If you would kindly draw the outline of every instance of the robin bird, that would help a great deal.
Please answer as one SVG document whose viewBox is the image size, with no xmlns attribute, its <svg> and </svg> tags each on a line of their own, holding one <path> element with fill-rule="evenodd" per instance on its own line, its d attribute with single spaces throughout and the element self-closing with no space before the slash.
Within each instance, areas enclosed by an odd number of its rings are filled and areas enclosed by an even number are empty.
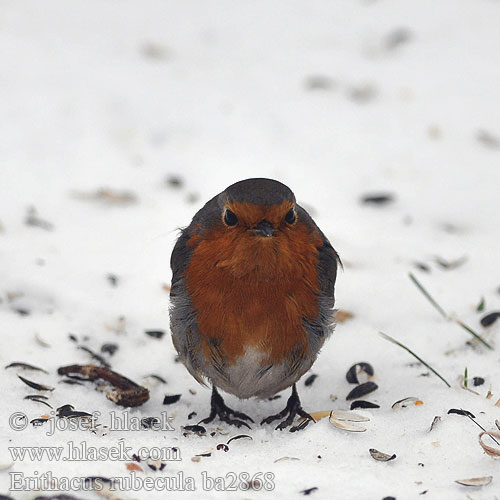
<svg viewBox="0 0 500 500">
<path fill-rule="evenodd" d="M 171 256 L 172 274 L 170 320 L 173 342 L 180 359 L 198 382 L 212 384 L 211 413 L 199 423 L 210 423 L 216 416 L 230 424 L 250 427 L 245 421 L 253 422 L 251 417 L 227 407 L 217 388 L 243 399 L 254 397 L 268 398 L 292 385 L 292 393 L 284 410 L 263 420 L 262 424 L 284 419 L 276 428 L 281 430 L 291 425 L 297 415 L 311 418 L 302 408 L 295 384 L 312 365 L 334 326 L 334 289 L 339 259 L 337 253 L 306 211 L 296 203 L 294 194 L 286 185 L 272 179 L 254 178 L 235 183 L 206 203 L 195 215 L 190 225 L 181 232 Z"/>
</svg>

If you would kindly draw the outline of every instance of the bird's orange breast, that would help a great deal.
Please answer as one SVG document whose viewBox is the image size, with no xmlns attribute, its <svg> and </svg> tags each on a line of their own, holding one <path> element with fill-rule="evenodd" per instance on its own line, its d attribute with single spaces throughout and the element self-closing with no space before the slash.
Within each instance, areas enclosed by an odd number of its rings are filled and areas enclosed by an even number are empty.
<svg viewBox="0 0 500 500">
<path fill-rule="evenodd" d="M 317 318 L 319 310 L 319 287 L 317 271 L 318 259 L 318 248 L 322 243 L 320 235 L 301 222 L 296 227 L 275 237 L 261 238 L 248 234 L 229 231 L 223 227 L 215 229 L 203 237 L 193 236 L 187 245 L 194 248 L 185 274 L 187 289 L 197 317 L 198 331 L 204 356 L 212 356 L 211 346 L 216 345 L 225 362 L 233 363 L 251 347 L 263 353 L 263 357 L 274 363 L 286 360 L 292 352 L 304 352 L 309 345 L 302 320 Z"/>
</svg>

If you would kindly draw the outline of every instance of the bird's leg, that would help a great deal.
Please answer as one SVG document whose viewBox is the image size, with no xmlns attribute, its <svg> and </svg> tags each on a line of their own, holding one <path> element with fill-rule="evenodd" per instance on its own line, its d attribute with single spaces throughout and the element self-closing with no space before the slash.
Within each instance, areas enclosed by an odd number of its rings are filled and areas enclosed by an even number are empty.
<svg viewBox="0 0 500 500">
<path fill-rule="evenodd" d="M 261 423 L 261 425 L 273 422 L 275 420 L 281 419 L 288 415 L 276 428 L 276 430 L 282 430 L 291 425 L 297 415 L 312 420 L 312 417 L 306 412 L 302 408 L 295 384 L 293 384 L 292 389 L 292 393 L 287 402 L 286 408 L 277 414 L 272 415 L 264 419 Z M 299 430 L 299 428 L 293 428 L 294 430 Z"/>
<path fill-rule="evenodd" d="M 221 421 L 234 425 L 238 428 L 244 426 L 251 428 L 244 420 L 247 420 L 253 423 L 254 421 L 244 413 L 236 411 L 226 406 L 222 397 L 218 392 L 214 384 L 211 399 L 211 411 L 208 417 L 199 422 L 206 424 L 212 422 L 217 415 Z M 230 418 L 231 415 L 237 418 Z"/>
</svg>

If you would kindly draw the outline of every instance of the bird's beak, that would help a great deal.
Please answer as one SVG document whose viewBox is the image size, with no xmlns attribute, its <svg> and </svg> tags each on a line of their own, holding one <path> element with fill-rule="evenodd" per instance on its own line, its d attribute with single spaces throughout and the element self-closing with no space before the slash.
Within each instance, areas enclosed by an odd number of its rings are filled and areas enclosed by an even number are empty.
<svg viewBox="0 0 500 500">
<path fill-rule="evenodd" d="M 257 225 L 251 229 L 254 234 L 258 236 L 265 237 L 270 237 L 272 236 L 274 232 L 274 228 L 272 224 L 266 220 L 263 220 Z"/>
</svg>

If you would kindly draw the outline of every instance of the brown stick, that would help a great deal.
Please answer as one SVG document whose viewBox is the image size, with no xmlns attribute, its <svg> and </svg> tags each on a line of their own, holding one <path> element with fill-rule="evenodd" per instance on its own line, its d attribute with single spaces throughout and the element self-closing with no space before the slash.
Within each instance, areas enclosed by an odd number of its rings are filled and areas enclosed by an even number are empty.
<svg viewBox="0 0 500 500">
<path fill-rule="evenodd" d="M 101 379 L 106 381 L 113 385 L 116 389 L 107 393 L 106 396 L 108 399 L 121 406 L 130 407 L 139 406 L 149 400 L 149 390 L 118 373 L 113 371 L 108 368 L 100 366 L 89 365 L 71 365 L 58 368 L 58 375 L 66 375 L 75 374 L 82 375 L 90 381 Z"/>
</svg>

